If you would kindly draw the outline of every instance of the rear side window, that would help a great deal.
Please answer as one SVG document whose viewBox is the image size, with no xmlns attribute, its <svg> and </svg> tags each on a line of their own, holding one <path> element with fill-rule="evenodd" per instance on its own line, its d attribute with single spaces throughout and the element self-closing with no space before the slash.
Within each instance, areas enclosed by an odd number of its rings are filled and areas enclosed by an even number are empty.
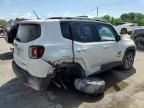
<svg viewBox="0 0 144 108">
<path fill-rule="evenodd" d="M 70 26 L 70 22 L 62 22 L 60 23 L 61 27 L 61 31 L 63 36 L 64 37 L 68 39 L 72 39 L 72 38 L 71 34 L 72 36 L 71 32 L 70 28 L 71 30 Z"/>
<path fill-rule="evenodd" d="M 100 39 L 98 39 L 98 34 L 97 36 L 94 26 L 95 25 L 91 22 L 73 22 L 72 25 L 72 31 L 75 41 L 82 42 L 96 42 Z"/>
<path fill-rule="evenodd" d="M 40 37 L 41 33 L 41 28 L 39 24 L 20 24 L 19 27 L 18 32 L 16 37 L 16 41 L 17 40 L 21 42 L 25 42 L 23 43 L 28 42 L 29 42 L 34 40 Z"/>
</svg>

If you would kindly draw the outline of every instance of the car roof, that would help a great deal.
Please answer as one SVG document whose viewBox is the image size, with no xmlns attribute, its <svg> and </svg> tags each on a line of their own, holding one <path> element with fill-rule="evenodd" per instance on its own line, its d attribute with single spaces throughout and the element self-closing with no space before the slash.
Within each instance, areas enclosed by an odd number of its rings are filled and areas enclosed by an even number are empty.
<svg viewBox="0 0 144 108">
<path fill-rule="evenodd" d="M 106 21 L 101 19 L 95 18 L 81 17 L 49 17 L 51 18 L 47 18 L 47 20 L 54 19 L 56 19 L 60 21 L 87 21 L 98 22 L 102 22 L 109 23 Z"/>
<path fill-rule="evenodd" d="M 37 24 L 47 22 L 53 22 L 66 21 L 80 21 L 93 22 L 98 22 L 107 23 L 109 22 L 99 19 L 90 18 L 82 17 L 49 17 L 51 18 L 44 19 L 40 19 L 30 20 L 26 20 L 17 22 L 18 24 L 22 24 L 25 23 L 23 24 L 28 23 L 36 23 Z"/>
</svg>

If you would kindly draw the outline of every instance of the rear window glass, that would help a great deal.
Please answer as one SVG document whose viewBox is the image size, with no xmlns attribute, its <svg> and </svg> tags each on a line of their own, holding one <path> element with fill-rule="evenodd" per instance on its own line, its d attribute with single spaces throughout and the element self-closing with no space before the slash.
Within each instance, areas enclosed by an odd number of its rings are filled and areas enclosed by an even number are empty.
<svg viewBox="0 0 144 108">
<path fill-rule="evenodd" d="M 70 29 L 70 22 L 63 22 L 59 23 L 61 24 L 61 30 L 63 37 L 68 38 L 66 39 L 71 39 L 72 36 L 70 35 L 72 35 Z"/>
<path fill-rule="evenodd" d="M 41 33 L 41 28 L 39 24 L 21 24 L 20 26 L 19 24 L 18 34 L 17 32 L 16 40 L 17 40 L 21 42 L 29 42 L 34 40 L 40 37 Z"/>
</svg>

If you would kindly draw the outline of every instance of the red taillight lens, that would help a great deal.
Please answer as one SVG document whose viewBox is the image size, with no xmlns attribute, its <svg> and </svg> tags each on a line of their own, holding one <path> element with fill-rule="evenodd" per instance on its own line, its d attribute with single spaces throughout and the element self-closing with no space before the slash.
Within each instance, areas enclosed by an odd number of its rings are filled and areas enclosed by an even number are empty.
<svg viewBox="0 0 144 108">
<path fill-rule="evenodd" d="M 30 58 L 37 59 L 42 57 L 44 53 L 45 50 L 43 46 L 31 46 L 29 49 L 29 54 Z"/>
</svg>

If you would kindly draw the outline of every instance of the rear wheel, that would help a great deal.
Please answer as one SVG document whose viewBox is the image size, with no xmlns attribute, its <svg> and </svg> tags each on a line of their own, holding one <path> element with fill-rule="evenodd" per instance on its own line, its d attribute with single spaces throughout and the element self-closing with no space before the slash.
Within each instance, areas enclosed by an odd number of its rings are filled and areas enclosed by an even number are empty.
<svg viewBox="0 0 144 108">
<path fill-rule="evenodd" d="M 130 51 L 126 53 L 122 63 L 121 69 L 125 70 L 129 70 L 133 67 L 134 59 L 134 53 Z"/>
<path fill-rule="evenodd" d="M 144 37 L 138 37 L 134 40 L 136 45 L 137 49 L 142 50 L 144 50 Z"/>
<path fill-rule="evenodd" d="M 122 30 L 121 28 L 121 34 L 127 34 L 127 29 L 123 28 Z"/>
</svg>

